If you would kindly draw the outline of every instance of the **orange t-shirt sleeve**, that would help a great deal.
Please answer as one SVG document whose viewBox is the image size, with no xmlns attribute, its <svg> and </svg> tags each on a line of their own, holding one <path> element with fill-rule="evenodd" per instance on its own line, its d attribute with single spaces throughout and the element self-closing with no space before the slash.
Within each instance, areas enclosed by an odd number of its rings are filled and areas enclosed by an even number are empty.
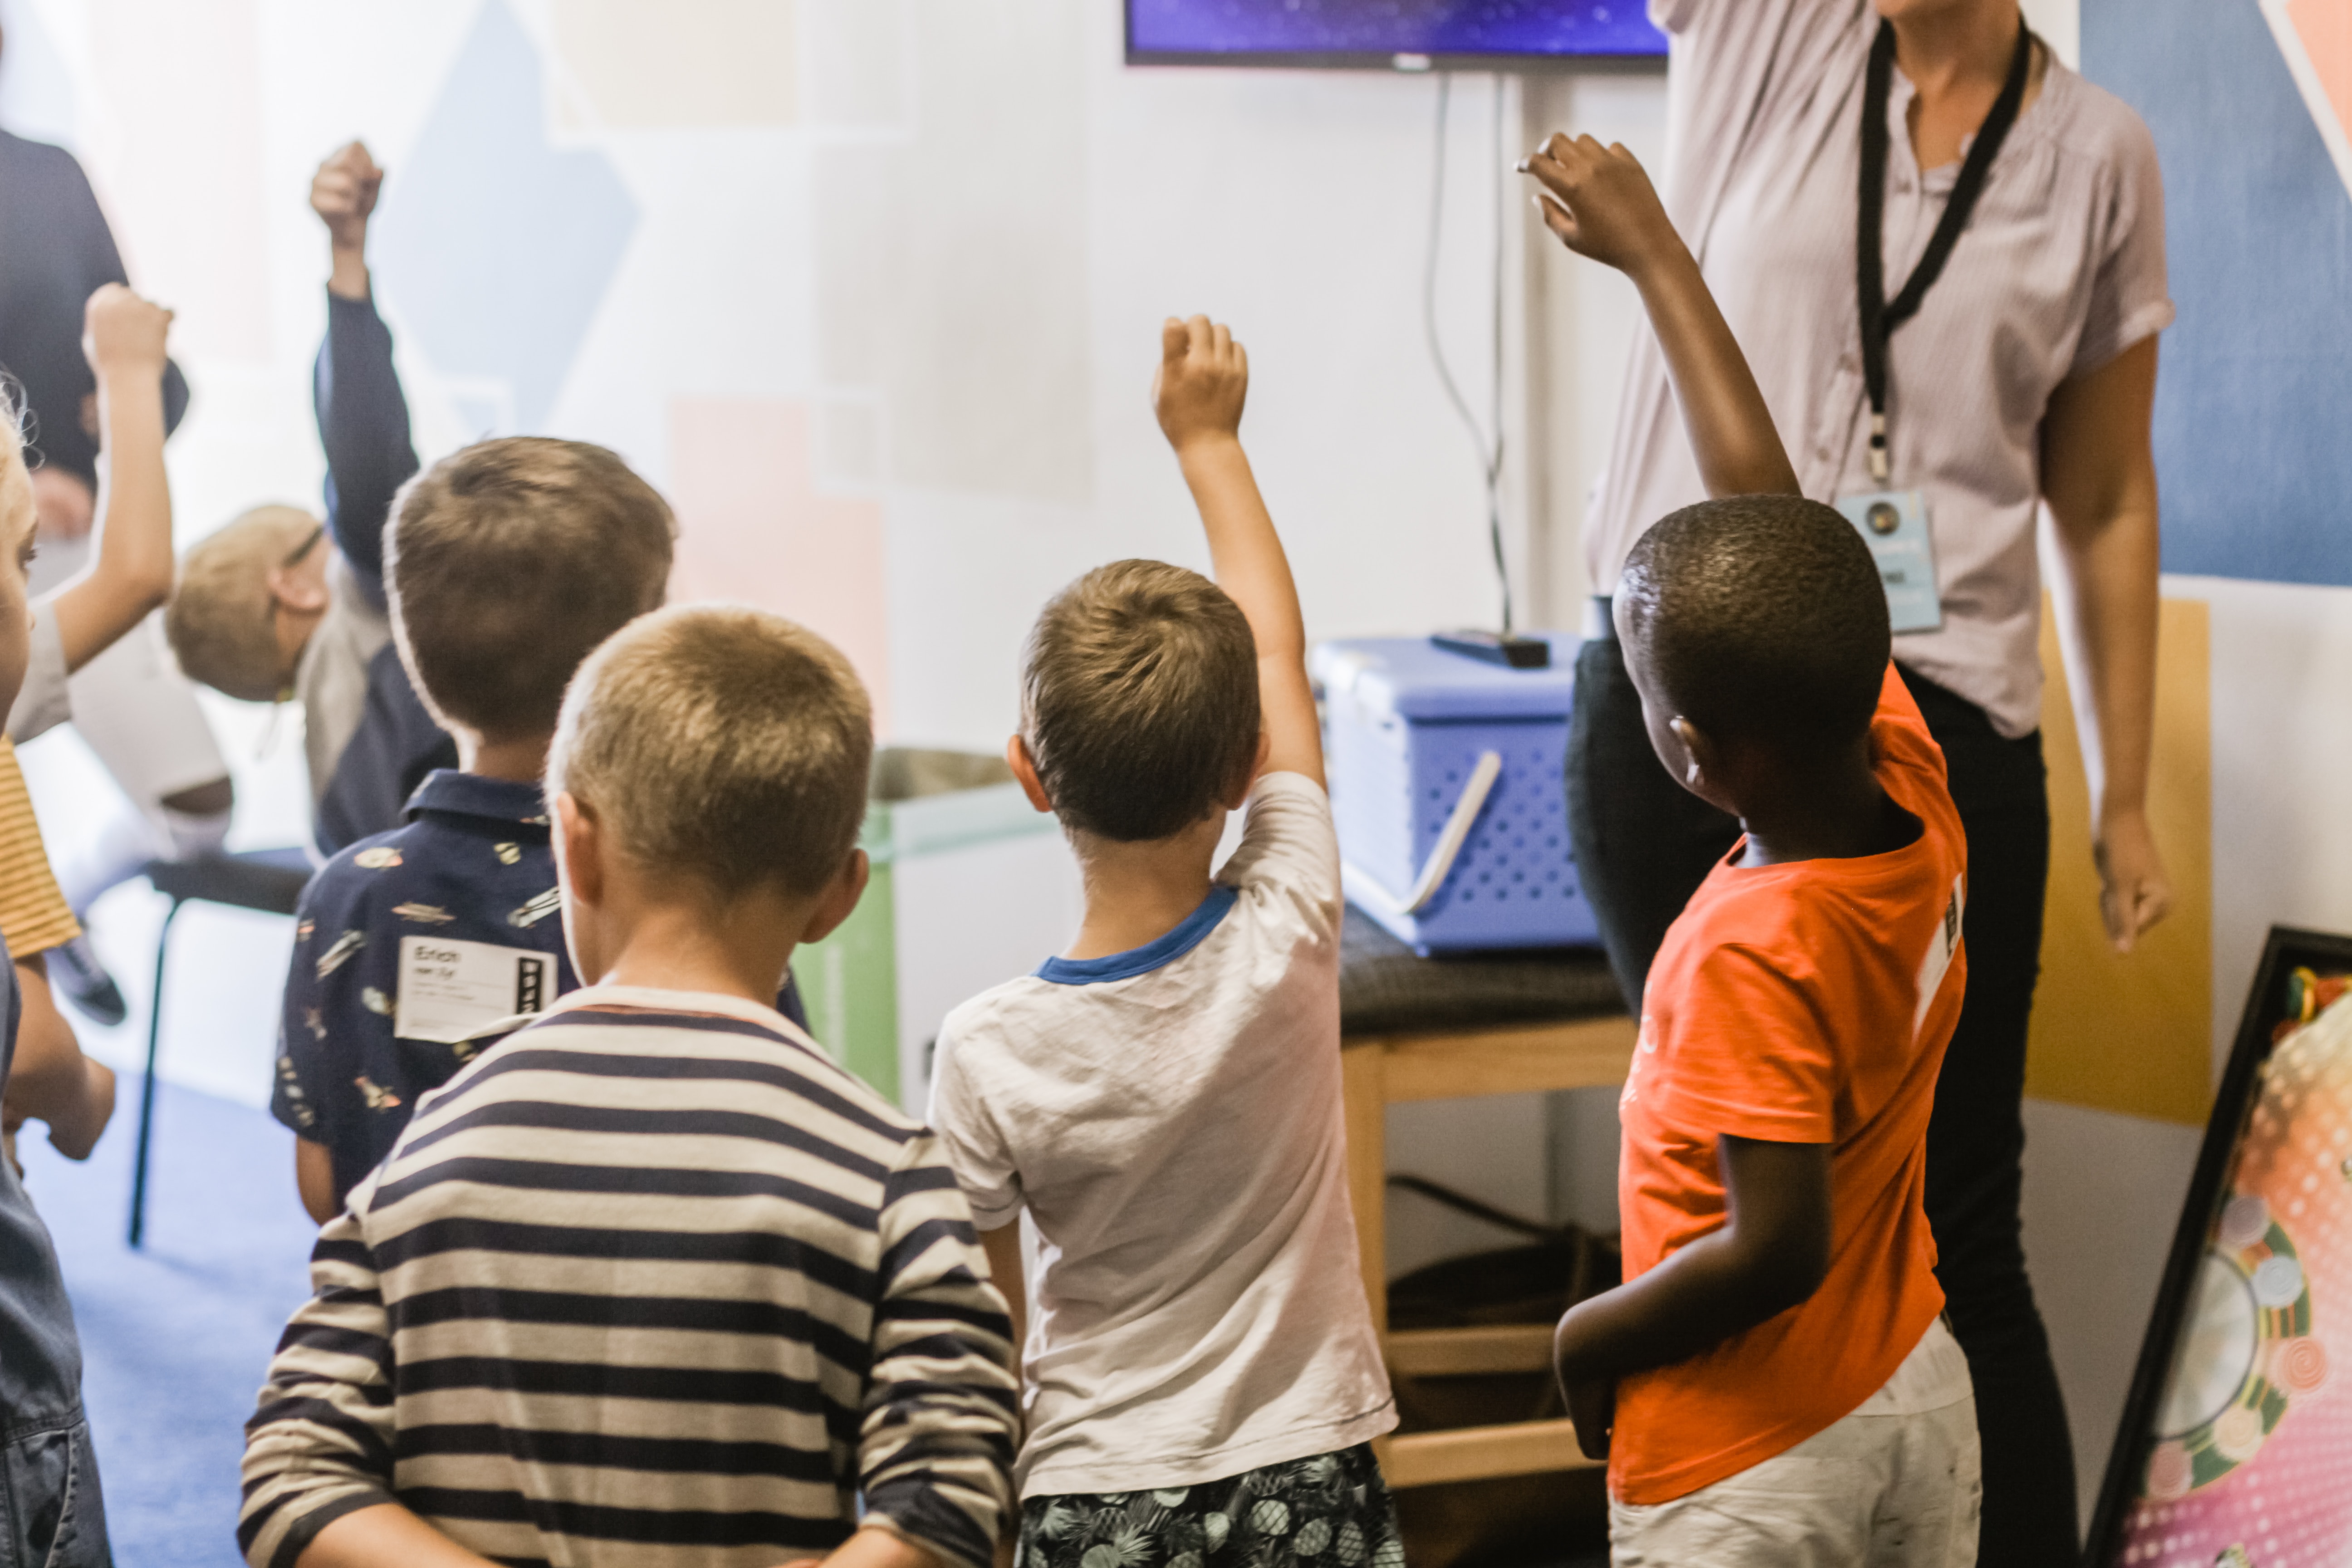
<svg viewBox="0 0 2352 1568">
<path fill-rule="evenodd" d="M 1834 1143 L 1837 1068 L 1829 1028 L 1806 991 L 1759 951 L 1735 944 L 1714 948 L 1701 962 L 1675 1007 L 1679 1016 L 1671 1058 L 1664 1063 L 1663 1100 L 1675 1121 L 1713 1133 L 1775 1142 Z"/>
</svg>

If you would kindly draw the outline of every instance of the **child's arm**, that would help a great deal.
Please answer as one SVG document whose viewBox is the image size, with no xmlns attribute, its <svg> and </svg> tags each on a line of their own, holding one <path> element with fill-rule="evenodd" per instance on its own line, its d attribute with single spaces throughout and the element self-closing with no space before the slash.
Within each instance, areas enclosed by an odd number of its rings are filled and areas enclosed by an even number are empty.
<svg viewBox="0 0 2352 1568">
<path fill-rule="evenodd" d="M 109 284 L 93 294 L 86 307 L 84 350 L 96 375 L 102 439 L 97 559 L 89 570 L 49 597 L 42 608 L 55 616 L 68 670 L 79 669 L 168 599 L 173 578 L 172 508 L 163 459 L 164 425 L 163 397 L 166 336 L 173 315 L 120 285 Z"/>
<path fill-rule="evenodd" d="M 1231 340 L 1229 330 L 1197 315 L 1185 322 L 1170 318 L 1163 326 L 1163 358 L 1153 386 L 1156 413 L 1194 498 L 1208 539 L 1216 581 L 1242 608 L 1255 639 L 1266 753 L 1260 773 L 1290 772 L 1324 783 L 1319 726 L 1305 664 L 1306 640 L 1295 584 L 1281 543 L 1237 435 L 1249 380 L 1245 350 Z"/>
<path fill-rule="evenodd" d="M 1800 492 L 1799 483 L 1751 372 L 1692 256 L 1670 220 L 1638 161 L 1620 144 L 1603 148 L 1593 137 L 1558 134 L 1519 165 L 1547 188 L 1534 199 L 1544 221 L 1570 249 L 1621 270 L 1636 285 L 1660 343 L 1701 474 L 1710 496 Z"/>
<path fill-rule="evenodd" d="M 1009 1321 L 1001 1294 L 982 1277 L 982 1261 L 969 1208 L 937 1140 L 928 1136 L 912 1141 L 884 1184 L 878 1238 L 884 1267 L 878 1279 L 857 1459 L 866 1527 L 835 1555 L 844 1568 L 891 1568 L 888 1560 L 909 1549 L 958 1568 L 989 1568 L 999 1538 L 1018 1513 L 1009 1475 L 1019 1430 Z M 895 1542 L 861 1539 L 878 1533 L 893 1535 Z"/>
<path fill-rule="evenodd" d="M 295 1142 L 298 1195 L 307 1215 L 322 1226 L 341 1212 L 342 1205 L 336 1199 L 331 1150 L 327 1144 L 297 1135 Z"/>
<path fill-rule="evenodd" d="M 383 174 L 362 142 L 352 142 L 324 161 L 314 178 L 310 203 L 330 234 L 331 260 L 328 334 L 316 363 L 314 391 L 316 417 L 328 462 L 327 515 L 336 545 L 380 603 L 383 597 L 383 532 L 395 495 L 419 466 L 411 437 L 409 414 L 394 363 L 391 334 L 374 309 L 365 252 L 368 223 L 380 194 Z"/>
<path fill-rule="evenodd" d="M 238 1542 L 249 1563 L 266 1568 L 294 1545 L 299 1568 L 487 1568 L 486 1561 L 450 1543 L 394 1501 L 393 1446 L 396 1434 L 391 1384 L 394 1360 L 380 1273 L 358 1217 L 347 1212 L 322 1230 L 310 1262 L 314 1297 L 293 1314 L 273 1359 L 255 1413 L 247 1424 Z"/>
<path fill-rule="evenodd" d="M 1016 1370 L 1026 1335 L 1025 1260 L 1022 1251 L 1020 1224 L 1017 1217 L 1013 1222 L 980 1234 L 982 1247 L 990 1267 L 992 1281 L 1007 1304 Z"/>
<path fill-rule="evenodd" d="M 110 1119 L 115 1101 L 115 1078 L 110 1068 L 84 1056 L 70 1025 L 56 1008 L 40 953 L 16 961 L 23 1007 L 16 1046 L 0 1106 L 0 1122 L 12 1131 L 28 1119 L 47 1123 L 51 1143 L 70 1160 L 86 1160 Z"/>
<path fill-rule="evenodd" d="M 402 1505 L 384 1501 L 338 1517 L 325 1526 L 297 1559 L 296 1568 L 497 1568 L 493 1563 L 456 1543 Z"/>
<path fill-rule="evenodd" d="M 1717 1155 L 1727 1191 L 1727 1218 L 1721 1228 L 1682 1248 L 1634 1280 L 1580 1303 L 1563 1317 L 1555 1336 L 1555 1367 L 1578 1422 L 1579 1442 L 1590 1458 L 1606 1456 L 1611 1388 L 1626 1375 L 1688 1359 L 1810 1299 L 1828 1270 L 1831 1242 L 1830 1145 L 1771 1142 L 1722 1135 Z"/>
</svg>

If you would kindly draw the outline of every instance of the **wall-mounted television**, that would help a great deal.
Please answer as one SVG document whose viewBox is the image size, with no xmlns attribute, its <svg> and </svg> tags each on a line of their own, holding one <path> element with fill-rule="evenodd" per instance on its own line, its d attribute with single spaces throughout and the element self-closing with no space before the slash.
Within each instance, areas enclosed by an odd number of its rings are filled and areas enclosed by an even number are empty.
<svg viewBox="0 0 2352 1568">
<path fill-rule="evenodd" d="M 1649 20 L 1643 0 L 1126 0 L 1126 59 L 1132 65 L 1251 65 L 1402 69 L 1537 68 L 1547 65 L 1654 67 L 1664 58 L 1667 39 Z"/>
</svg>

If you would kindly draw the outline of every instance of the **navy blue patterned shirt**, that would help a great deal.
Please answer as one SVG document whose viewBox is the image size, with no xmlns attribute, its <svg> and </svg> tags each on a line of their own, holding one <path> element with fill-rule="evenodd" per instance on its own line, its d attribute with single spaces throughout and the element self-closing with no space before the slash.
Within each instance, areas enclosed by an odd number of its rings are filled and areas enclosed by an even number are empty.
<svg viewBox="0 0 2352 1568">
<path fill-rule="evenodd" d="M 407 804 L 405 825 L 343 848 L 314 876 L 302 897 L 282 1015 L 273 1114 L 299 1137 L 330 1149 L 337 1203 L 387 1155 L 421 1096 L 448 1081 L 467 1060 L 508 1032 L 501 1027 L 457 1040 L 402 1037 L 397 1029 L 404 938 L 421 938 L 436 951 L 463 950 L 465 943 L 546 957 L 520 966 L 513 1013 L 532 1012 L 579 984 L 565 950 L 546 805 L 539 785 L 438 769 L 427 776 Z M 804 1029 L 806 1020 L 794 985 L 788 981 L 778 1009 Z"/>
</svg>

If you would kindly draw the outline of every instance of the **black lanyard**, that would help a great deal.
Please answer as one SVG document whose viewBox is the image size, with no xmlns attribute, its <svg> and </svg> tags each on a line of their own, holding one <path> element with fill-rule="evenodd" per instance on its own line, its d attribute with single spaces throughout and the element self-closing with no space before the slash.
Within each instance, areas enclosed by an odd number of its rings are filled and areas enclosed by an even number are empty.
<svg viewBox="0 0 2352 1568">
<path fill-rule="evenodd" d="M 1857 274 L 1864 374 L 1871 411 L 1869 458 L 1874 482 L 1885 485 L 1890 478 L 1885 415 L 1888 337 L 1915 313 L 1939 276 L 1969 218 L 1990 169 L 2021 108 L 2032 56 L 2032 36 L 2021 18 L 2017 43 L 2003 88 L 1975 136 L 1937 225 L 1914 272 L 1891 302 L 1885 294 L 1883 225 L 1889 142 L 1888 110 L 1896 37 L 1891 24 L 1882 20 L 1867 66 L 1861 132 Z"/>
</svg>

